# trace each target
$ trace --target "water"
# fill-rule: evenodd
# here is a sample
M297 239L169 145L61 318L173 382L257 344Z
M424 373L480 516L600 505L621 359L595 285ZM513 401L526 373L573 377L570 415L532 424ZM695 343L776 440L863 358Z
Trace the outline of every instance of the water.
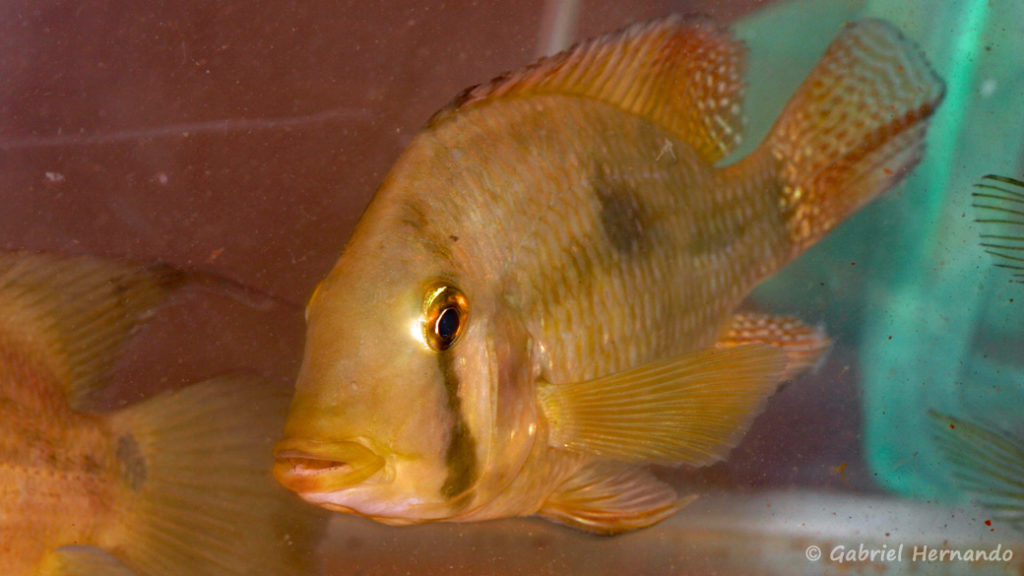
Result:
M533 519L396 529L338 516L322 549L330 574L453 573L582 573L793 574L852 573L1020 573L1023 535L970 502L952 479L927 427L926 408L936 408L1010 430L1022 427L1022 290L979 249L969 198L970 185L989 172L1021 177L1024 82L1020 29L1024 8L1017 1L876 2L581 2L571 23L580 38L674 11L706 13L733 22L750 45L749 144L754 144L844 20L876 15L891 20L918 42L947 84L947 99L932 125L927 159L904 185L863 212L755 293L755 304L824 324L837 343L823 365L779 392L729 462L696 472L666 472L664 476L705 495L687 510L653 529L613 539L592 538ZM141 8L99 3L71 7L57 2L7 2L0 6L0 79L0 246L159 259L224 275L281 300L269 311L201 290L182 295L133 341L107 401L112 405L236 368L254 368L288 385L301 352L301 306L317 281L333 264L363 207L399 152L427 117L462 88L529 62L543 45L562 41L541 0L511 4L406 2L202 3ZM914 561L915 547L1015 549L1011 562ZM882 553L902 546L902 558L840 564L830 556L859 546ZM807 560L815 545L825 559Z

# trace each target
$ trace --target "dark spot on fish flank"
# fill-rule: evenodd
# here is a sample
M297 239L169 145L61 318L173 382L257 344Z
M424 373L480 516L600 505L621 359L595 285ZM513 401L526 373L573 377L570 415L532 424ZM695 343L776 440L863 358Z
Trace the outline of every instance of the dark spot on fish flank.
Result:
M635 191L622 182L602 177L598 177L593 180L593 190L600 204L600 221L606 236L614 248L621 253L633 253L643 248L646 240L645 224L642 204Z
M478 465L476 457L476 443L462 413L459 391L459 381L453 365L453 357L449 351L438 352L439 368L443 376L448 408L452 416L452 423L445 458L448 475L441 489L442 496L452 501L467 491L476 479L478 472Z
M122 482L133 491L138 491L146 483L148 473L146 461L138 442L132 434L127 434L117 438L116 454Z

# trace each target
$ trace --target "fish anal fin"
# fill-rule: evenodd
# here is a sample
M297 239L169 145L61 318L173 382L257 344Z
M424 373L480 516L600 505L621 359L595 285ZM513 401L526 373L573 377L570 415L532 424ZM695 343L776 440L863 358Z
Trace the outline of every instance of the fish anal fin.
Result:
M117 559L101 549L87 546L70 546L59 548L49 553L35 572L35 576L140 576L125 566Z
M187 574L198 576L264 574L303 576L317 573L315 547L323 529L324 512L309 506L274 481L271 474L274 431L282 429L290 395L264 379L240 375L214 379L153 397L107 417L121 473L117 496L118 524L104 533L97 544L142 574Z
M69 257L25 252L0 253L0 329L8 342L25 349L47 365L64 387L72 408L79 408L92 391L101 385L100 377L113 363L122 344L151 310L161 302L169 289L186 281L183 273L165 265L141 266L86 256Z
M785 352L787 363L782 376L783 380L791 380L807 369L815 365L828 350L832 340L819 328L808 326L795 317L748 312L734 314L716 343L718 348L725 348L754 343L760 343L778 347Z
M780 383L786 366L785 351L762 343L726 348L712 348L652 363L591 380L564 384L541 384L538 389L539 401L549 425L549 443L554 447L627 462L701 466L721 460L734 447Z
M566 51L541 60L533 65L465 91L431 119L430 124L437 125L454 114L496 99L542 95L576 96L604 102L628 113L644 117L667 129L686 142L708 163L714 163L732 151L738 143L742 126L741 103L744 86L742 79L745 51L743 43L734 39L728 31L706 18L672 16L639 24L578 44Z
M672 488L657 479L648 471L634 465L598 460L590 463L569 479L545 501L538 514L550 520L586 531L609 535L650 526L670 516L693 500L695 496L680 499Z

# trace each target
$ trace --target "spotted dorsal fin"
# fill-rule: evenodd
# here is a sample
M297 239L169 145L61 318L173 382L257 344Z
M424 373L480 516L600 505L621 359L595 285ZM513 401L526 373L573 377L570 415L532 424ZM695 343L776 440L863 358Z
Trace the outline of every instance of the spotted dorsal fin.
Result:
M713 164L738 145L741 125L740 103L743 91L742 75L745 47L725 29L706 19L674 15L580 43L566 51L541 60L528 67L466 90L430 120L430 125L435 126L457 113L496 99L559 94L593 99L618 107L625 112L642 116L672 132L692 146L702 159Z

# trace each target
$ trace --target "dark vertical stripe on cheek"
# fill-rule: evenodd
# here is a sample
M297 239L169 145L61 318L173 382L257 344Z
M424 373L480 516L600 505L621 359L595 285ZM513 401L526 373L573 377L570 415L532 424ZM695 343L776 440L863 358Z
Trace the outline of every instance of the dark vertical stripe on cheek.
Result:
M442 495L449 499L453 499L466 491L476 480L478 473L478 465L476 455L475 441L466 423L461 407L461 400L459 396L459 380L453 365L453 357L449 350L438 353L439 368L443 377L447 399L447 406L452 416L452 427L450 431L449 442L445 457L448 474L446 480L441 489Z

